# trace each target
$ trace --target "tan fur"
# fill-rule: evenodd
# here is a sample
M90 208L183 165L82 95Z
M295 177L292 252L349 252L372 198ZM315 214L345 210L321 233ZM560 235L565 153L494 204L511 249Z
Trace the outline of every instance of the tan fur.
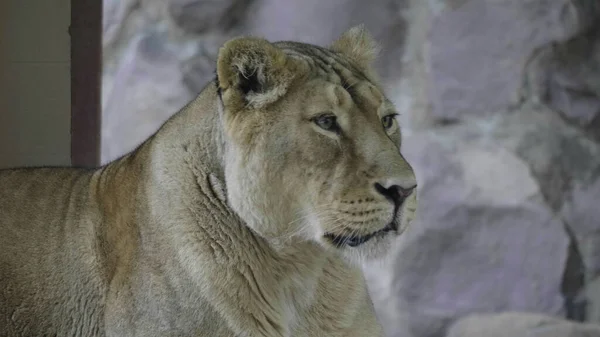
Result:
M380 47L365 28L363 24L350 29L346 32L337 40L332 44L331 49L345 55L365 68L370 66L380 52Z
M156 134L131 153L97 170L58 168L0 170L0 336L271 336L276 337L383 336L382 329L374 314L359 263L384 257L395 237L407 227L416 209L416 193L412 193L394 216L394 205L374 189L374 183L412 187L416 182L411 168L399 153L400 132L395 121L386 132L380 118L394 110L377 83L371 81L366 57L374 44L365 40L365 34L349 33L338 43L335 52L309 45L290 42L271 43L259 38L238 38L223 45L217 63L218 82L209 83L199 96L164 124ZM357 247L334 245L324 234L347 235L353 233L365 235L382 228L394 218L401 219L399 230L382 234ZM343 131L339 135L317 127L311 118L325 112L335 114Z

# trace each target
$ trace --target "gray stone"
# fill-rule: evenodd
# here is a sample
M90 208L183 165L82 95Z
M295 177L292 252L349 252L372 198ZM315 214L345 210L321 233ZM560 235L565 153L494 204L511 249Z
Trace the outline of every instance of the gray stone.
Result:
M114 41L115 37L122 26L124 20L127 15L135 5L135 0L104 0L103 3L102 27L103 41Z
M419 215L416 222L400 241L395 257L391 287L391 297L396 299L400 314L407 317L404 327L390 321L395 336L411 335L422 337L442 335L447 325L469 312L511 310L530 310L554 314L564 314L564 301L559 291L567 254L568 240L561 221L546 203L539 182L529 169L529 164L514 151L516 145L525 143L531 136L542 132L545 124L534 121L536 117L543 121L545 111L534 112L535 107L527 107L530 111L506 113L500 119L472 121L463 125L450 126L413 134L404 142L404 154L415 168L419 182ZM551 134L539 142L538 150L546 157L543 146Z
M579 252L586 280L592 280L600 274L600 231L598 203L600 199L600 150L598 144L600 137L600 4L596 1L580 0L572 1L570 7L580 32L573 37L564 41L556 41L538 48L532 55L525 67L521 96L525 99L531 99L549 106L556 114L564 119L570 127L557 127L558 123L548 125L545 132L554 134L551 141L546 143L546 147L555 149L554 155L542 160L536 150L520 151L523 156L539 159L533 160L532 168L543 186L544 194L551 206L558 211L571 231L575 240L574 244ZM567 266L567 273L581 274L580 267ZM578 279L573 275L566 275L570 279ZM547 163L539 165L540 160Z
M460 320L450 328L447 337L526 337L596 337L600 336L600 325L586 324L582 324L569 321L555 317L542 315L534 313L518 312L507 312L499 314L474 314L466 317Z
M591 322L600 323L600 278L591 279L586 286L585 293L585 297L587 301L586 319Z
M521 82L522 65L534 49L553 40L566 38L572 32L561 23L563 10L569 4L569 0L548 0L526 1L502 0L471 0L442 11L433 18L428 42L429 48L429 55L431 98L434 116L441 119L461 119L477 116L486 116L505 109L514 101Z
M514 116L507 118L498 130L512 130L512 134L504 136L512 151L528 163L532 173L539 185L546 203L560 216L571 232L582 260L586 280L595 277L600 271L600 231L598 202L600 195L600 144L592 140L576 126L565 122L555 110L533 108L527 116ZM578 266L566 269L578 275L568 275L567 278L578 279L581 268ZM573 259L572 263L580 263Z
M204 45L200 45L197 52L190 58L184 61L180 64L180 68L185 86L189 89L189 91L195 94L199 93L205 85L215 77L216 63L219 45L218 43L212 43L205 41Z
M190 100L192 96L183 84L176 57L166 44L163 37L158 33L151 33L141 37L129 47L117 71L110 91L104 93L105 101L102 114L101 153L102 163L112 160L122 155L124 151L130 151L155 132L158 126Z
M598 276L600 276L600 207L598 207L600 198L600 168L586 181L580 181L574 185L569 197L564 204L561 213L562 217L572 230L578 246L582 260L585 274L585 279L587 283L593 282L597 283ZM600 290L599 286L591 286L591 292L588 284L585 296L588 304L597 309L589 309L595 312L600 312L600 295L594 293ZM597 319L587 318L599 323L598 313L592 315Z
M147 33L151 30L155 30L165 18L164 11L165 2L160 0L104 0L103 5L103 30L102 34L103 54L103 73L113 72L114 63L118 63L124 55L126 48L142 35Z
M496 129L495 134L499 139L503 139L511 150L528 163L532 173L540 185L544 198L553 210L559 211L570 195L573 188L576 184L588 184L597 176L596 172L600 172L600 146L585 136L576 128L569 125L562 120L556 112L535 104L523 105L522 111L527 113L514 114L502 119Z
M554 315L566 315L565 301L561 289L569 242L563 221L557 215L565 205L577 205L581 208L565 210L565 221L587 224L580 219L593 219L597 211L598 191L589 182L599 180L594 174L600 167L600 147L565 122L558 114L540 104L526 103L516 110L503 112L488 120L472 119L467 122L412 134L404 142L404 154L415 168L419 182L420 209L417 221L401 240L396 254L390 290L397 302L396 308L405 319L404 326L396 325L391 329L396 335L433 336L443 335L447 325L469 312L513 310L542 312ZM585 194L574 188L578 184L586 184ZM597 229L599 225L588 221L591 229Z
M528 95L546 104L562 114L565 119L580 127L597 140L600 140L600 15L598 15L596 24L592 26L584 33L564 42L548 44L538 49L528 63L526 69L526 86L525 90Z
M255 0L170 0L168 3L168 9L174 20L181 28L187 32L196 34L211 31L218 31L225 32L235 27L239 26L246 15L249 7Z

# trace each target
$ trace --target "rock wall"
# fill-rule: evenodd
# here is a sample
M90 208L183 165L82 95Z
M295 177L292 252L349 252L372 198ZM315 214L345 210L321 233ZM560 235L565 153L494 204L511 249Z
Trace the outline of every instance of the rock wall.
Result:
M105 0L102 156L104 163L132 149L203 88L212 75L218 46L229 37L241 34L259 34L272 40L293 39L325 45L353 24L365 23L384 47L377 66L400 113L404 129L403 152L415 168L419 182L420 210L416 224L400 239L389 264L364 266L376 308L389 336L416 337L445 336L453 325L455 332L472 323L473 313L515 311L600 322L600 99L600 1L592 0L334 0L326 2L314 0L168 0Z
M539 337L593 337L600 336L600 326L595 324L577 324L564 320L537 314L518 312L513 313L491 314L477 314L471 315L459 321L451 327L447 337L514 337L518 336Z

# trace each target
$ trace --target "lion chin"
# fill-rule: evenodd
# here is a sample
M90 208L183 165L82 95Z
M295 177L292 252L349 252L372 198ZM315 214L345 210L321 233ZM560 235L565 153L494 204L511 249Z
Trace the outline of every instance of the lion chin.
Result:
M399 234L386 228L366 235L358 236L349 236L337 235L329 233L322 236L321 243L339 254L349 262L356 264L366 263L373 261L384 260L388 256L394 241Z
M417 200L416 193L407 199L401 210L396 215L393 220L379 229L366 233L352 233L352 230L342 228L335 232L331 231L320 234L318 241L323 245L339 253L348 260L355 263L361 263L370 262L378 260L385 261L389 255L393 245L397 238L406 232L414 220Z
M408 227L410 223L401 226L399 220L395 219L380 229L364 234L354 234L350 235L338 233L328 232L321 235L318 241L327 248L333 250L352 263L362 263L380 260L385 260L389 254L394 242Z

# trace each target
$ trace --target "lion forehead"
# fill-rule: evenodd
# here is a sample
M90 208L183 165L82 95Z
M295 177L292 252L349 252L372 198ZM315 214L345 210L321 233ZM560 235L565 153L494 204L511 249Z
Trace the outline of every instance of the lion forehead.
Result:
M383 96L381 88L377 84L379 79L375 75L370 66L359 64L342 53L318 46L304 43L286 41L275 43L285 54L294 59L301 62L304 66L297 68L306 75L311 78L318 78L339 85L348 90L352 94L351 88L367 86L369 91L378 92L379 96Z

